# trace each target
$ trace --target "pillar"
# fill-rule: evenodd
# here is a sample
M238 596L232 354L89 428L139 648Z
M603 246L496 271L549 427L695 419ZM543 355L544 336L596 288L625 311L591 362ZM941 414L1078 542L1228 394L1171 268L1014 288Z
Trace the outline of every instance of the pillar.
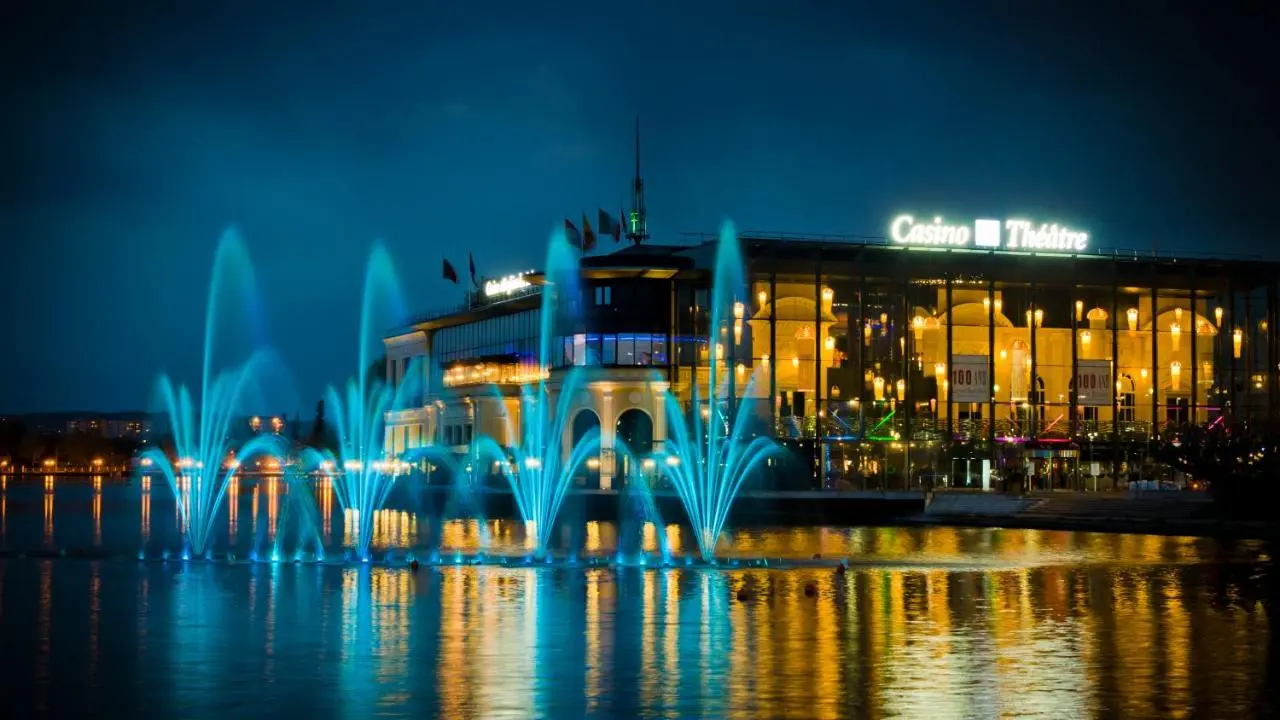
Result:
M616 470L616 455L614 451L616 436L616 418L613 411L613 389L605 389L601 394L599 414L600 420L600 489L605 490L611 490Z

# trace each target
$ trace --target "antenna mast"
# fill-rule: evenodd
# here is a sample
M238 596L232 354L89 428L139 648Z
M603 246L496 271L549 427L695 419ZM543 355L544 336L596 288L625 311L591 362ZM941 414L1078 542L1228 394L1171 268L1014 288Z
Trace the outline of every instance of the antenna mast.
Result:
M635 245L639 245L650 237L647 231L647 216L645 207L644 184L641 174L640 163L640 132L639 119L637 115L635 126L635 174L633 182L633 201L632 208L627 219L627 230L626 237Z

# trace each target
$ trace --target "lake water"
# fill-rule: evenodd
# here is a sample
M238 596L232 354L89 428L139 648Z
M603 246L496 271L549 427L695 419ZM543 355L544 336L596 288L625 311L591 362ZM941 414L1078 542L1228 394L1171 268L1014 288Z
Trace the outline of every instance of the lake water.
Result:
M1273 570L1270 544L1173 537L963 528L748 528L733 533L722 549L740 557L849 558L850 568L755 569L496 567L421 568L281 563L138 562L136 553L178 546L173 499L132 484L67 480L19 482L9 478L0 497L0 690L8 718L47 714L176 718L239 717L659 718L1002 717L1244 718L1265 715L1275 677L1267 606ZM268 547L288 523L284 491L266 484L236 496L222 542L245 553ZM413 547L430 520L395 508L377 519L380 547ZM619 525L590 522L583 542L608 556L618 545ZM479 534L475 523L452 523L439 535L444 546L469 547ZM328 546L342 545L342 516L318 494ZM92 549L96 557L34 558L18 554L47 548ZM513 523L490 522L497 545L522 545ZM680 528L646 526L640 534L664 533L679 542Z

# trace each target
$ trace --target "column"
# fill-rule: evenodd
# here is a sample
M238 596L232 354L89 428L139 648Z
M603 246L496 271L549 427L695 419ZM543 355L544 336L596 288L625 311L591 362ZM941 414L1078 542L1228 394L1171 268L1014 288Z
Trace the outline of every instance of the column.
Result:
M821 247L816 252L814 282L815 312L814 343L814 368L815 374L814 391L815 413L815 459L814 464L818 490L825 486L824 418L825 414L823 364L823 343L822 330L823 312Z
M1196 287L1197 283L1194 271L1192 271L1189 290L1190 302L1189 312L1190 322L1189 350L1190 354L1190 386L1191 390L1189 406L1189 424L1193 426L1199 425L1199 368L1200 362L1197 355L1198 343L1197 339L1199 322L1198 317L1198 300Z
M1112 383L1111 423L1112 427L1111 438L1113 447L1112 458L1112 477L1119 481L1119 459L1120 439L1118 417L1118 399L1113 389L1118 367L1118 339L1121 322L1119 311L1118 288L1115 277L1115 268L1113 267L1111 315L1111 374L1108 381ZM1152 367L1152 382L1154 387L1157 382L1158 374L1158 368Z
M1030 430L1028 437L1033 441L1038 438L1039 426L1039 414L1043 405L1043 399L1038 392L1037 375L1038 371L1037 338L1038 323L1036 321L1036 312L1039 308L1036 284L1032 283L1029 287L1030 301L1030 306L1032 313L1029 331L1030 347L1028 391L1028 399L1030 403L1030 411L1028 415L1028 422Z
M946 402L946 434L944 440L949 449L954 439L954 427L953 406L949 389L949 379L952 373L953 347L954 308L953 295L953 279L949 276L945 282L945 301L947 317L945 357L945 370L944 379L939 381L940 385L937 389L939 403ZM946 393L940 383L947 383Z
M1068 386L1069 402L1069 437L1074 441L1079 436L1080 428L1078 420L1079 408L1078 404L1079 350L1079 321L1077 317L1077 313L1073 310L1071 314L1071 328L1072 332L1071 345L1071 372ZM1074 301L1081 301L1080 287L1073 284Z
M1150 292L1151 307L1150 314L1151 330L1150 334L1151 350L1151 363L1153 370L1153 378L1160 377L1155 369L1159 367L1158 339L1159 335L1157 322L1158 290L1155 286L1155 274L1151 273L1152 285ZM1153 389L1151 402L1152 416L1152 422L1150 430L1150 437L1155 438L1159 436L1160 415L1160 388L1159 384L1152 384Z
M665 412L666 410L666 404L662 398L665 391L655 389L656 391L653 396L652 414L654 426L653 431L654 435L653 437L654 453L659 454L665 452L665 439L667 432Z
M911 458L912 436L914 418L911 373L911 354L906 351L906 342L902 346L900 378L904 381L904 395L900 402L903 411L904 473L903 489L912 490ZM911 329L911 304L909 296L909 284L905 279L900 287L902 312L902 338L910 340L913 350L919 351L914 344L914 335ZM894 390L896 396L896 386Z
M994 388L996 375L995 366L996 349L995 336L995 301L994 280L989 280L987 284L988 296L987 310L988 348L988 377L987 426L987 438L989 445L993 467L998 466L998 459L995 441L995 392Z
M1223 354L1229 363L1229 387L1226 396L1230 405L1231 422L1235 423L1237 401L1236 392L1237 382L1233 335L1236 324L1235 290L1234 283L1228 280L1228 307L1226 318L1219 332L1221 340L1220 346L1224 348Z
M779 408L777 400L777 388L776 377L780 361L777 356L776 345L777 272L771 269L769 277L769 342L768 346L769 364L769 397L772 422L771 432L776 435L778 426L779 414ZM776 268L776 249L770 251L775 255L772 265Z
M1267 424L1274 433L1276 426L1276 415L1280 415L1280 397L1277 393L1276 384L1280 377L1280 342L1275 341L1280 332L1280 313L1277 313L1276 300L1276 288L1280 283L1267 282L1267 362L1266 371L1262 376L1267 384Z
M613 389L602 390L600 413L600 487L603 491L612 489L616 468L616 455L614 451L616 434L616 419L613 412Z

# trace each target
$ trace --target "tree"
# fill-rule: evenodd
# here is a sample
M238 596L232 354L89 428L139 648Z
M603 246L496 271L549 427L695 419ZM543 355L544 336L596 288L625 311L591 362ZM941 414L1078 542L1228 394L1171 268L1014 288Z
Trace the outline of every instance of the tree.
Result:
M336 451L338 445L334 441L333 434L326 421L325 414L325 403L323 399L317 402L315 418L309 435L305 444L316 449L327 449Z
M387 383L387 360L385 354L373 360L365 370L365 380L371 386Z
M1242 519L1260 519L1273 517L1272 503L1277 498L1277 479L1280 475L1280 436L1241 424L1218 422L1209 427L1193 426L1185 427L1167 437L1158 448L1157 456L1159 460L1200 480L1207 480L1215 502L1226 516Z

